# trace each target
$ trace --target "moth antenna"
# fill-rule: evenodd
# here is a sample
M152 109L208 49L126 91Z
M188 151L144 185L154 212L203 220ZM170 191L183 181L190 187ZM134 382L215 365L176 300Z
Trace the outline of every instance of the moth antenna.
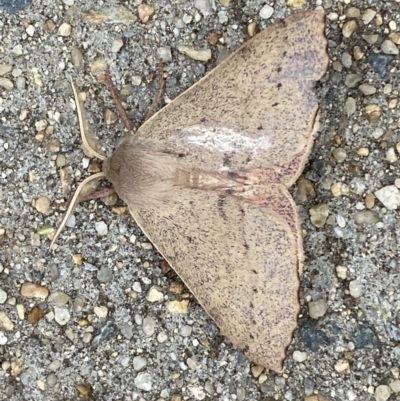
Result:
M63 217L61 222L53 237L50 245L49 250L52 250L54 244L60 234L65 226L67 221L74 209L76 205L79 201L79 197L80 193L86 184L95 179L97 179L105 176L104 172L99 172L88 177L83 181L79 185L76 190Z
M80 101L78 97L78 92L76 87L71 77L71 84L73 89L75 101L77 109L78 118L79 122L80 130L82 141L85 147L90 150L91 153L95 156L101 160L106 160L106 156L102 155L94 150L87 140L86 134L83 122L83 117L80 104Z

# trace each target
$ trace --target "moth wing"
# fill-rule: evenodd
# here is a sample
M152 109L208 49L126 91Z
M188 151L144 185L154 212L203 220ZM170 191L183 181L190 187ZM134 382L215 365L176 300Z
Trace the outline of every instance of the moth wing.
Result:
M167 200L155 206L130 207L130 212L139 226L177 273L224 334L255 363L277 371L281 371L286 349L296 327L299 310L296 240L290 227L282 217L271 209L250 203L232 196L222 195L212 191L204 191L195 189L179 188L170 192Z
M161 143L167 152L184 154L188 163L206 171L236 171L251 170L255 168L272 169L279 165L279 181L289 186L297 179L306 161L312 146L312 140L317 128L318 104L313 85L325 72L328 64L327 43L324 33L324 10L314 10L292 14L286 19L270 26L250 40L206 76L147 121L137 132L138 138L145 138Z

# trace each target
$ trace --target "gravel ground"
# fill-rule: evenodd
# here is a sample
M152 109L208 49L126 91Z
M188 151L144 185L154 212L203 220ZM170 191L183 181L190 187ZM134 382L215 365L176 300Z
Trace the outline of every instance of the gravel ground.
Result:
M174 99L249 37L248 30L264 28L270 22L293 12L294 7L305 5L305 0L278 1L270 5L258 0L154 0L149 8L139 7L141 0L122 3L66 0L0 1L0 245L0 398L10 400L75 400L81 398L100 400L251 400L258 401L289 400L323 401L330 400L400 400L399 358L400 354L399 275L398 258L400 233L396 208L400 206L399 57L400 31L397 26L400 12L399 1L336 1L310 2L309 7L323 6L327 13L327 32L331 62L328 72L317 86L321 107L321 129L305 172L293 189L304 224L306 260L301 286L302 314L281 375L250 364L247 358L218 333L218 329L173 272L161 273L162 259L126 212L123 204L112 197L81 204L58 241L58 250L48 253L50 231L59 223L62 210L50 206L51 201L68 199L81 178L100 168L82 152L69 79L72 75L87 95L86 106L94 129L109 155L124 133L108 91L92 74L106 61L135 126L139 126L157 90L157 59L162 56L167 74L165 100ZM181 45L200 50L189 56L182 53Z

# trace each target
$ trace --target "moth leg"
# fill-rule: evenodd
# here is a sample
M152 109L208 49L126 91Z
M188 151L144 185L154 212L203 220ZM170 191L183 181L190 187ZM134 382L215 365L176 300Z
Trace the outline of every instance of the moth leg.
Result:
M135 129L130 121L130 120L120 100L114 85L111 79L109 72L107 70L107 72L99 77L99 81L105 83L111 95L116 106L121 119L122 120L125 127L131 135L135 130Z
M96 191L88 195L81 198L80 201L81 202L97 199L110 196L114 194L115 190L112 188L103 188L101 189ZM70 201L65 201L67 202L60 202L56 203L56 202L52 203L51 207L54 208L68 207L70 203Z
M164 91L165 82L163 68L163 64L161 60L160 59L159 66L159 87L156 96L153 101L150 107L149 108L145 118L145 122L146 121L152 117L155 113L157 107L160 101Z

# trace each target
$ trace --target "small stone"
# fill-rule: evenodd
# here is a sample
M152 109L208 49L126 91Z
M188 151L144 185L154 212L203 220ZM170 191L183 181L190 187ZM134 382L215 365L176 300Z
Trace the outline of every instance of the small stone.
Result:
M355 113L356 109L356 102L354 98L350 97L348 97L346 101L344 106L345 112L347 116L350 116Z
M10 91L14 88L14 85L10 79L4 77L0 77L0 87L3 87L5 90Z
M84 59L81 51L77 47L73 47L71 51L71 61L74 67L78 70L79 70L83 69L84 65Z
M357 24L355 20L352 20L345 22L342 29L342 33L345 38L349 38L355 31L357 28Z
M357 225L366 224L371 225L375 224L379 221L379 217L376 212L373 212L369 210L363 210L365 211L360 211L355 213L354 215L354 219Z
M103 113L103 117L106 124L106 125L110 125L114 124L118 121L118 117L116 113L115 113L111 110L107 108L106 108Z
M152 380L151 375L145 372L142 372L138 374L134 380L134 383L137 388L142 390L145 391L151 391L152 387Z
M43 197L38 198L34 203L34 207L35 207L37 211L43 214L47 214L49 210L50 204L50 200L46 197L43 196Z
M153 335L155 331L156 321L151 317L147 317L143 319L143 324L142 329L143 327L143 331L147 336L151 336Z
M56 160L56 166L59 167L64 167L66 164L66 158L64 154L58 154Z
M133 359L133 367L135 371L139 371L143 369L147 366L147 359L143 357L139 356L135 356Z
M395 163L398 159L398 158L396 154L395 149L392 147L388 149L386 153L386 160L390 162L391 163Z
M269 6L271 5L265 4L261 9L259 13L259 16L263 19L268 19L273 15L274 11L273 7Z
M311 223L316 227L318 228L322 228L324 226L329 215L329 209L327 205L325 204L317 204L319 205L314 205L309 211Z
M368 193L365 197L365 204L368 209L372 209L375 205L375 199L376 199L374 194L370 193Z
M0 64L0 76L2 76L13 70L13 66L10 64Z
M352 64L352 59L350 54L346 52L345 51L342 55L341 60L344 67L350 68Z
M77 265L82 265L83 261L82 254L73 254L72 257L73 263Z
M0 311L0 327L4 329L5 330L9 331L13 330L14 326L14 325L5 312Z
M337 372L348 372L350 369L350 365L348 361L344 359L339 359L341 360L338 360L334 367Z
M0 289L0 304L4 304L6 302L7 298L7 293L2 289Z
M212 14L212 5L211 0L195 0L194 3L194 7L200 11L204 16L207 16Z
M376 88L374 86L367 84L361 84L358 89L366 96L371 95L376 93Z
M200 387L196 386L193 386L188 388L191 394L194 398L196 400L201 400L205 399L206 395L204 389Z
M307 358L307 352L304 352L298 351L297 350L293 352L293 360L300 363L305 361Z
M132 290L136 292L141 293L142 291L141 284L138 282L134 282L132 286Z
M356 61L362 60L364 57L364 53L359 46L355 46L353 49L353 55Z
M228 22L228 16L225 10L222 10L218 12L218 16L219 22L220 24L224 24L224 23Z
M166 340L167 342L168 336L166 332L160 332L157 336L157 341L160 343L164 343Z
M94 313L100 318L105 318L107 316L108 312L108 308L105 306L97 306L95 307L94 308Z
M35 307L30 311L28 312L27 317L27 321L32 324L36 324L44 315L44 311L37 307Z
M184 337L189 337L191 335L192 331L192 326L187 325L183 325L185 326L182 326L180 330L180 334Z
M365 157L369 155L369 149L365 147L362 147L357 150L357 154L360 156Z
M357 349L372 349L379 345L379 340L374 332L369 326L365 324L361 324L356 327L357 328L350 333L350 339L354 344Z
M100 282L107 283L111 281L112 281L112 273L111 269L105 266L103 266L97 273L97 278Z
M167 46L163 47L159 47L157 50L157 58L163 62L168 62L172 61L171 47Z
M400 380L396 379L398 380L395 380L389 383L389 385L391 389L394 393L396 393L400 392Z
M251 370L253 377L258 378L260 376L264 369L264 367L259 365L253 365L251 368Z
M315 301L310 301L308 304L309 314L311 318L316 319L324 316L328 308L326 300L322 299Z
M106 61L104 57L98 57L98 58L94 60L91 66L91 72L96 75L100 75L101 74L107 70L107 65Z
M186 46L179 46L178 48L179 52L180 52L195 60L202 61L207 61L211 59L212 54L210 49L200 49L198 50L192 47Z
M254 21L252 22L248 25L247 30L249 36L252 37L255 35L257 27L257 23Z
M347 156L346 150L342 148L335 148L332 153L335 159L338 163L343 163L345 160Z
M400 207L400 192L398 188L394 185L391 185L384 187L375 192L374 194L385 207L389 210L395 210L399 205Z
M287 0L287 6L291 8L296 9L302 8L307 6L307 0Z
M388 68L395 58L393 55L392 55L372 53L368 56L368 60L372 67L375 72L376 72L383 77L387 76Z
M158 302L163 300L164 295L162 292L160 287L156 286L152 286L149 290L146 296L146 299L150 302Z
M5 346L3 345L7 344L8 340L7 336L1 331L0 332L0 346ZM6 370L10 367L8 367L5 369L4 369L3 365L4 367L4 361L2 365L4 371L5 370ZM1 328L1 324L0 322L0 326Z
M350 88L354 88L362 79L362 76L361 76L357 74L348 74L346 77L345 81L345 85Z
M104 236L108 234L108 228L107 224L103 221L99 222L96 222L95 224L95 228L99 235L100 235Z
M359 19L357 18L359 18L361 14L359 9L355 7L349 7L346 11L346 17L350 19L351 18Z
M69 302L71 298L68 295L61 291L56 291L50 295L49 300L49 301L52 305L60 307L65 305Z
M31 282L25 282L21 287L20 291L22 296L26 297L27 298L34 298L45 299L47 298L49 294L49 290L45 287Z
M344 280L347 278L347 267L338 265L336 268L336 275L340 278Z
M68 309L63 307L55 307L54 310L55 320L59 325L63 326L68 323L68 322L70 319L70 313Z
M153 6L143 3L138 6L138 15L141 22L145 23L153 16L155 12L155 8Z
M400 45L400 32L393 32L389 34L389 38L391 41L397 45Z
M367 9L364 13L362 17L362 20L365 25L369 24L375 16L376 15L376 11L372 9Z
M391 394L391 389L389 386L385 385L379 385L375 390L375 397L376 401L387 401L389 398Z
M350 295L354 298L358 298L362 295L363 291L362 284L359 280L354 280L349 283L349 289Z
M168 308L169 312L176 313L183 313L181 314L187 313L188 308L189 300L183 300L181 301L172 301L168 303Z
M381 47L382 52L386 54L395 55L399 54L399 50L398 48L391 40L387 39L382 42Z
M72 30L72 26L68 23L64 23L59 27L58 31L58 35L65 37L71 36L70 35Z
M124 44L123 40L120 38L116 38L118 39L113 40L111 47L111 51L114 53L118 53L120 51Z
M61 149L61 144L59 140L57 139L53 139L49 141L46 146L47 151L51 153L58 153Z

